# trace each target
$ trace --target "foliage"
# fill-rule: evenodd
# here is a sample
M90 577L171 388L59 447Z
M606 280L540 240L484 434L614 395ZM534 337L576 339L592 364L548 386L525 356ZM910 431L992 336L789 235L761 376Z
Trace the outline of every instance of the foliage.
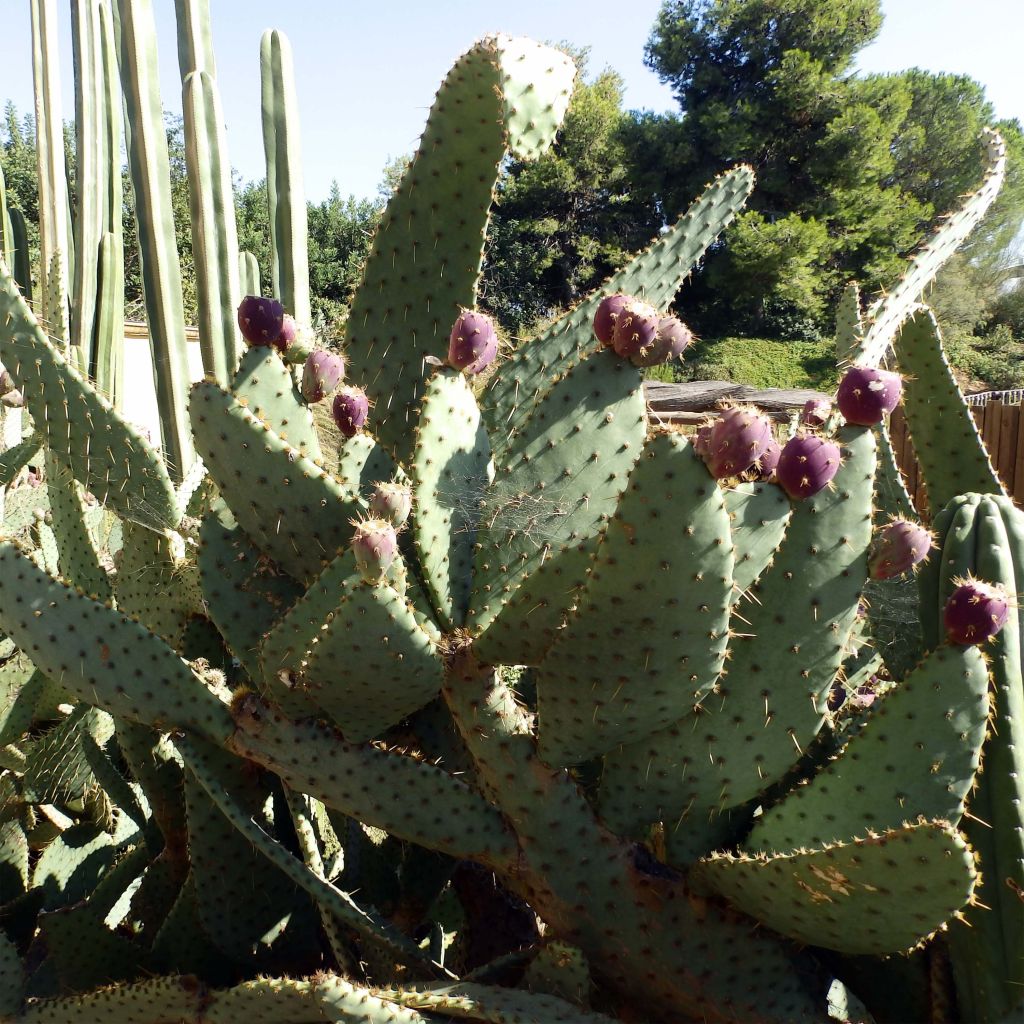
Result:
M762 388L807 388L830 391L838 381L834 345L831 340L807 341L741 337L717 339L699 342L688 351L682 367L682 378L694 380L730 380Z

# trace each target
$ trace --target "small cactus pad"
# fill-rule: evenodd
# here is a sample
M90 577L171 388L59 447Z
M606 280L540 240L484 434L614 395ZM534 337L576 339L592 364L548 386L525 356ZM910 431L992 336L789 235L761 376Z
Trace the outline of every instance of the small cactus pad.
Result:
M418 150L380 221L348 322L346 346L356 378L366 387L376 407L376 431L383 444L402 458L411 451L411 416L423 392L427 356L445 358L449 330L462 308L473 306L494 183L506 151L525 159L537 157L552 143L567 108L576 69L563 52L523 39L498 36L483 39L458 60L439 90ZM460 211L457 219L442 214L452 209Z
M839 754L805 785L799 786L759 817L743 848L749 852L786 852L806 847L818 848L873 830L895 828L920 816L944 820L955 826L963 813L964 803L978 768L990 710L988 671L978 649L943 646L930 653L912 673L875 703L870 717Z
M758 857L717 853L693 867L694 885L707 888L774 930L797 941L850 954L875 955L910 951L953 917L971 899L977 875L971 850L959 834L944 822L921 822L818 849Z
M478 518L489 482L490 448L475 399L466 379L451 369L439 369L428 381L418 423L416 445L411 467L416 511L412 533L432 605L446 626L463 625L468 607Z
M289 369L273 349L255 348L247 351L241 360L231 384L231 391L237 401L259 419L268 424L281 439L310 459L317 460L322 456L311 413L297 390Z
M181 517L171 481L161 456L149 445L138 430L124 421L105 398L77 373L45 335L0 258L0 323L7 323L0 335L0 359L17 381L37 430L45 436L47 446L71 471L74 477L101 501L125 517L156 529L175 528Z
M931 310L920 306L902 326L895 344L896 356L901 370L906 376L903 409L932 509L939 510L956 496L967 492L1003 494L1003 488L993 468L974 419L957 384L943 350L938 324Z
M513 446L503 451L498 459L494 481L483 502L477 534L478 544L469 624L483 636L477 645L481 658L494 662L526 663L526 657L542 653L570 607L572 591L582 585L590 552L585 545L596 539L613 513L643 444L647 423L639 370L600 349L561 378L534 409ZM517 591L528 583L530 607L516 601ZM487 638L486 631L497 628L497 635Z
M235 712L239 728L228 744L237 754L270 768L295 790L322 800L325 804L374 827L385 827L395 836L459 857L471 858L493 866L509 863L515 856L515 844L501 814L474 789L442 768L373 746L346 743L334 729L311 721L291 722L251 697Z
M733 558L728 517L722 491L709 479L705 467L682 434L671 432L649 438L598 548L587 585L572 616L536 670L539 704L539 748L542 758L553 766L580 763L623 743L633 743L685 716L713 686L724 664L733 591Z
M41 670L86 701L131 720L164 727L186 727L221 741L232 728L229 712L168 645L137 623L47 576L12 543L0 543L0 628L11 636Z
M240 526L263 551L299 580L310 580L318 574L322 565L348 543L352 533L351 519L357 510L355 495L285 442L274 431L211 381L194 385L190 401L190 413L196 445L212 477Z
M843 290L837 306L835 328L837 363L842 366L854 363L859 355L864 337L864 329L860 308L860 293L858 285L854 282L849 282Z
M409 605L389 585L351 584L312 643L301 679L309 695L351 742L360 742L378 737L382 732L432 700L440 690L444 664L429 636L420 628ZM389 637L386 646L380 643L381 635Z
M657 308L667 307L702 255L742 208L755 182L752 168L740 164L716 178L674 225L574 309L568 311L534 340L520 346L488 385L481 402L495 449L503 447L505 438L517 433L535 405L560 377L602 345L594 333L593 320L603 299L612 294L639 295Z
M728 489L724 493L726 508L730 516L733 546L736 550L733 577L735 588L734 601L751 587L771 563L782 542L791 514L791 506L780 488L763 482L747 482Z
M397 471L393 459L371 434L364 431L345 439L338 449L338 463L332 474L346 489L368 500L378 481L393 478Z
M762 575L751 600L736 611L726 675L693 715L636 743L606 756L600 799L602 813L612 826L628 832L660 819L674 827L689 806L694 814L740 805L783 777L822 727L826 694L844 658L866 575L866 555L870 539L872 483L875 461L873 433L867 428L853 427L839 434L846 454L834 487L795 505L784 540L770 569Z

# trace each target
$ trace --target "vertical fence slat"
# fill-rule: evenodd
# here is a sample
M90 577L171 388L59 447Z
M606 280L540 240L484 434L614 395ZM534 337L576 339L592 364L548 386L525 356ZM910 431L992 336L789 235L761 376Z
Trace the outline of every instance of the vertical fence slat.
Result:
M997 458L997 472L1009 492L1013 495L1015 487L1014 473L1015 451L1020 413L1020 405L1003 405L1001 412L1000 440Z

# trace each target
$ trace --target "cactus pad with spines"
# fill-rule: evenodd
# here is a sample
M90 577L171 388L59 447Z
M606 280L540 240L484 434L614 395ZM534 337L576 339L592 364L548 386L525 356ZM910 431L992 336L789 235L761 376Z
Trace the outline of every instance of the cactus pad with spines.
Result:
M0 360L14 376L38 431L44 434L48 449L67 465L75 478L100 500L126 518L155 528L176 527L181 515L175 500L173 487L163 462L139 432L119 417L111 406L65 359L46 336L4 266L0 262L0 322L7 321L7 329L0 333Z
M573 592L584 583L592 547L614 510L645 440L646 418L639 370L602 350L569 370L535 408L514 445L499 454L493 483L483 500L477 534L478 546L468 624L481 635L476 644L480 657L493 663L535 663L547 647L570 606Z
M375 431L382 444L404 458L411 450L415 410L423 392L426 356L445 358L449 332L462 307L473 307L494 183L506 152L526 160L540 155L553 141L569 103L575 70L565 53L527 40L498 35L481 40L458 60L439 90L418 149L388 205L374 239L347 326L346 349L356 374L375 403ZM444 209L458 209L458 218L440 216ZM462 132L459 125L474 124L472 132Z
M897 686L878 699L878 707L836 758L820 770L807 784L794 788L780 803L762 813L742 848L749 852L786 852L805 847L820 848L832 842L847 840L867 828L878 830L895 828L919 816L958 824L978 768L990 712L988 674L983 656L976 647L957 648L946 645L934 651Z
M372 739L433 699L439 692L443 674L443 664L429 636L419 627L409 604L386 583L375 585L361 581L348 584L344 595L316 635L301 678L311 700L318 704L349 740L359 742ZM379 642L386 635L386 646Z
M210 474L242 529L278 564L297 579L312 580L324 564L346 545L353 531L350 520L357 510L353 494L286 442L267 425L214 383L202 382L193 387L190 410L197 447ZM259 480L258 488L249 487L249 479Z
M337 466L331 471L339 483L349 491L366 499L371 495L377 482L392 480L396 474L396 464L389 454L370 433L362 431L347 439L339 446Z
M780 488L764 482L744 482L726 490L724 495L725 505L731 521L731 541L735 551L733 578L735 589L734 600L738 600L759 578L770 565L784 537L791 513L791 506Z
M693 869L694 883L719 895L796 941L852 954L880 955L909 951L947 921L970 901L977 878L971 849L956 831L945 823L923 821L825 847L757 857L715 854Z
M413 526L417 552L433 606L438 610L441 622L448 626L463 624L468 609L478 517L489 481L490 447L475 399L465 376L451 369L438 369L427 383L417 431L416 446L411 465L416 513Z
M635 742L685 716L714 685L723 666L728 638L734 563L728 515L722 493L682 433L668 432L649 437L634 467L625 490L596 551L587 583L576 609L535 672L538 690L540 754L550 764L579 764L620 745Z
M560 377L601 346L593 332L593 319L603 298L618 293L641 296L658 309L669 304L704 253L742 208L755 182L752 168L741 164L716 178L671 228L579 305L570 310L533 340L519 347L488 385L482 402L495 450L502 448L531 414L535 404Z

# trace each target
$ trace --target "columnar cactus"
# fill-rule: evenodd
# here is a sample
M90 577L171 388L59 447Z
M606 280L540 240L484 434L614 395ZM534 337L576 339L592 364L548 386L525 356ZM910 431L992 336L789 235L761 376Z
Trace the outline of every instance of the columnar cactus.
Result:
M1019 721L1019 620L1011 601L1004 626L981 647L937 628L948 569L987 595L1017 590L1024 538L1016 510L988 494L935 523L943 557L918 574L927 607L925 657L848 729L828 711L832 688L860 671L879 428L834 416L792 439L780 453L778 483L747 479L776 444L772 425L752 410L736 410L696 443L647 420L641 377L652 350L667 359L693 340L680 322L657 314L741 206L754 180L748 167L736 167L716 180L672 229L478 385L472 364L495 347L467 342L492 183L508 150L527 158L552 142L567 105L574 68L560 51L501 35L477 42L457 63L436 97L421 148L386 210L349 323L333 449L310 408L340 382L343 364L302 351L314 363L300 390L287 346L276 347L262 313L309 316L290 50L278 33L261 49L276 296L218 306L238 294L230 237L211 255L204 321L217 325L208 376L191 390L186 447L200 459L173 469L48 338L0 261L0 350L46 447L52 513L0 541L0 843L13 897L0 914L0 1014L12 1020L823 1021L829 990L948 929L964 998L977 1020L1013 1009L1009 986L989 985L984 951L971 948L955 918L981 915L974 850L960 828L966 802L989 798L996 840L975 839L1014 878L1013 808L988 758L1013 759ZM196 104L213 83L205 3L177 4ZM122 81L141 95L145 0L120 0ZM160 189L159 175L144 175L148 142L132 158L136 189ZM168 238L156 236L160 197L144 200L154 233L146 249L166 256ZM993 954L1011 975L1014 943L993 938ZM989 736L991 663L999 740ZM176 385L167 384L168 422L177 422ZM255 347L236 357L235 324Z

